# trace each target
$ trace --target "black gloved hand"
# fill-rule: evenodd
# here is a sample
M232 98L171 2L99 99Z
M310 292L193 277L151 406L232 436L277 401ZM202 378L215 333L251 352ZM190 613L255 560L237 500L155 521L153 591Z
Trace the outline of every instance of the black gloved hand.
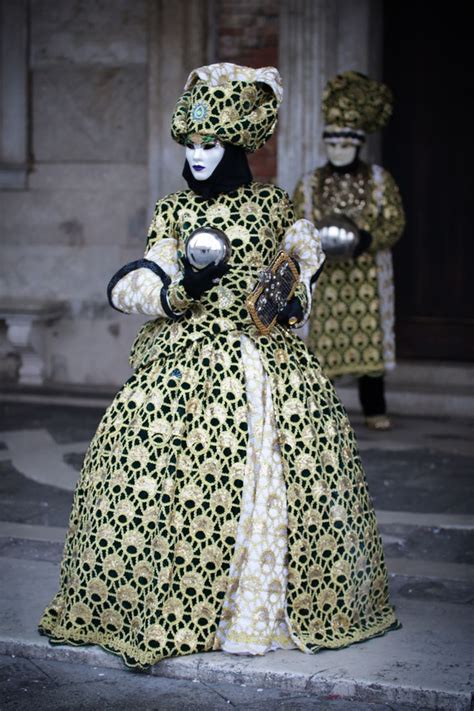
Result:
M284 309L279 312L277 316L277 323L284 326L289 326L289 322L291 318L296 318L298 323L303 320L304 312L300 301L297 297L293 297L287 304Z
M182 283L187 295L194 300L200 299L202 295L215 286L216 282L213 280L219 280L230 268L228 264L224 263L216 264L212 263L200 270L195 271L186 257L182 261L184 269Z
M364 253L369 249L372 243L373 239L372 235L367 231L363 230L359 230L360 241L354 250L353 255L353 259L356 259Z

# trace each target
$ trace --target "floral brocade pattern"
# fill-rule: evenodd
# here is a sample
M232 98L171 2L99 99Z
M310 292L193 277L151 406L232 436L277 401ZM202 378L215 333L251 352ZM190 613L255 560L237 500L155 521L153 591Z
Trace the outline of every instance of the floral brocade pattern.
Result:
M54 641L76 644L94 643L121 655L130 666L146 666L167 657L213 649L229 586L231 564L235 551L249 445L248 404L242 337L248 338L255 348L271 390L274 417L287 501L287 562L286 619L294 641L311 652L323 647L337 648L378 635L398 624L389 601L382 547L352 428L331 384L323 374L316 359L296 335L278 325L269 336L258 336L244 302L262 266L271 262L294 216L286 194L274 186L254 184L208 202L186 190L159 201L150 231L148 250L164 239L174 239L180 255L187 235L198 226L210 225L225 230L232 243L231 271L189 313L174 322L163 318L148 322L140 331L131 354L136 371L109 406L89 447L76 491L61 570L60 590L41 619L41 630Z
M389 350L386 344L388 339L384 337L384 327L393 331L393 281L384 285L385 291L381 293L377 255L393 246L401 235L404 225L404 215L398 188L388 172L380 168L381 184L375 183L373 167L363 163L355 174L346 174L334 171L329 164L316 170L309 178L312 217L315 222L332 214L348 215L360 229L368 231L374 237L370 250L354 260L335 262L327 260L314 297L309 330L308 345L317 356L325 373L330 377L346 374L360 375L381 373L386 369L388 357L392 364L394 359L393 345ZM298 217L306 216L304 178L297 185L294 197L295 211ZM388 327L385 322L391 314L391 320Z
M184 93L178 101L172 117L171 130L173 139L184 146L190 134L208 135L215 136L223 143L230 143L244 148L248 152L252 152L264 145L276 129L278 108L282 95L281 80L277 70L271 67L256 70L227 63L210 65L193 71L187 81Z

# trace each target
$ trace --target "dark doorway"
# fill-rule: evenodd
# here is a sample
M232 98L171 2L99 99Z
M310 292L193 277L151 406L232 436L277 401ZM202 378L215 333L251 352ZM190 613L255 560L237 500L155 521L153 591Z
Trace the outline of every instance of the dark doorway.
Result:
M474 95L471 30L465 12L466 3L452 2L446 5L419 1L403 3L398 0L384 0L384 79L396 95L394 115L384 134L383 165L391 171L400 186L407 216L407 227L403 238L394 249L397 317L397 352L402 358L474 361Z

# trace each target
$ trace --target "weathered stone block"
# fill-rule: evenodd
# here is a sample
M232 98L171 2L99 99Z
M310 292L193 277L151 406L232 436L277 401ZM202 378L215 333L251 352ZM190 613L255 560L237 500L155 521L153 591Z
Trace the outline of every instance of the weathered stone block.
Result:
M33 72L33 151L35 160L56 162L73 161L98 161L146 163L147 133L146 126L147 104L147 78L145 67L111 68L75 68L51 67Z
M36 162L29 176L29 191L40 190L81 191L97 191L109 193L116 191L122 191L146 194L148 187L148 180L147 167L143 164L124 163L120 164L115 162L111 164L103 163L46 163Z
M31 0L31 60L34 67L49 64L65 63L78 64L99 64L111 66L146 63L147 46L147 0L116 0L109 2L96 0Z
M105 319L93 319L78 317L73 320L63 319L51 328L46 340L46 356L51 380L55 382L108 385L121 385L130 377L131 371L128 360L131 345L141 325L144 321L143 317L122 315L111 310L113 320Z
M107 307L106 287L113 273L122 265L119 247L111 246L107 249L89 246L81 249L56 245L32 245L20 251L15 245L7 245L2 247L0 270L0 294L16 298L58 299L67 301L72 317L81 313L84 303L95 302Z
M35 245L83 248L88 245L98 248L102 247L106 253L110 246L121 246L130 242L134 244L144 244L148 226L145 217L145 193L125 189L109 191L105 184L102 190L85 189L77 190L59 189L37 190L25 193L0 193L0 210L2 214L2 241L4 245L16 245L20 260L28 246Z

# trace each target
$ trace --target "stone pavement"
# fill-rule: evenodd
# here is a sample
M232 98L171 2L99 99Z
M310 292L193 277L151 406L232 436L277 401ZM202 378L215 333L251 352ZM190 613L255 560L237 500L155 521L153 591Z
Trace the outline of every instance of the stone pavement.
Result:
M76 664L4 656L0 656L0 695L3 711L24 711L29 708L38 711L110 711L133 709L164 711L226 711L233 709L248 711L389 711L395 707L385 704L360 702L339 698L335 695L319 697L309 693L273 688L254 687L243 683L208 682L198 679L187 680L128 673L119 670ZM413 707L397 705L397 711L413 711Z
M340 651L323 651L314 656L282 651L255 658L209 653L167 660L155 666L150 675L133 675L124 669L119 659L96 648L52 647L36 631L37 618L57 587L58 568L75 479L86 447L102 412L96 407L7 402L0 405L0 571L2 590L0 616L0 692L5 700L2 709L117 708L127 708L136 698L139 708L190 709L250 708L338 709L429 709L468 710L471 705L471 687L474 523L471 485L474 460L474 419L438 417L395 417L393 431L379 434L365 429L359 416L352 415L385 545L393 598L403 629Z

